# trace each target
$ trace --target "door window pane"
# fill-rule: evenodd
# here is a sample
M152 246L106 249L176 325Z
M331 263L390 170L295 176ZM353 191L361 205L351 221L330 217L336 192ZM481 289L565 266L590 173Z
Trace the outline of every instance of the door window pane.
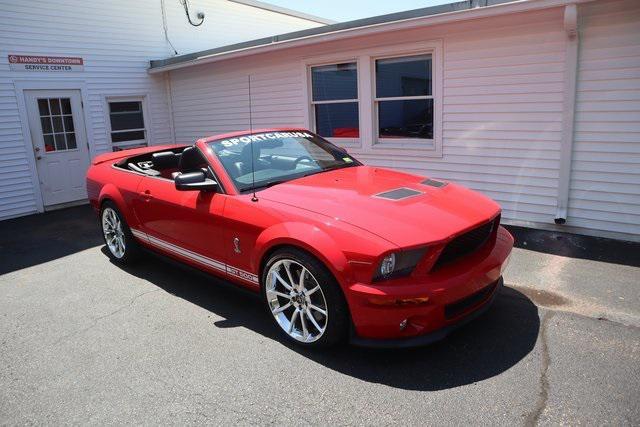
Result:
M376 60L376 98L432 95L431 60L431 55L414 56L397 58L382 59Z
M73 118L72 116L65 116L63 117L64 121L64 128L66 132L72 132L74 131Z
M46 152L50 152L55 151L54 139L53 134L48 134L50 135L44 135L44 142L45 150Z
M48 117L41 117L41 121L42 129L43 134L52 133L52 129L51 118L47 116Z
M414 100L380 101L378 104L378 112L379 138L416 138L433 139L433 99L418 99Z
M74 130L73 119L70 98L42 98L37 100L41 126L44 144L45 152L53 152L63 150L77 149L77 145ZM72 140L72 145L68 142Z
M53 116L52 118L53 124L53 128L54 132L63 132L62 121L62 117L58 116Z
M62 98L60 99L61 103L61 106L62 114L71 114L71 108L70 99L68 98Z
M334 137L355 138L359 137L359 121L358 106L357 102L352 102L348 103L341 103L319 104L315 104L315 113L316 131L320 136L327 137Z
M50 98L49 101L51 115L60 115L61 113L60 104L60 100L57 98Z
M50 115L49 105L47 99L38 99L38 104L40 115L41 116L46 116Z
M55 147L56 151L66 150L66 145L65 140L64 133L55 133L54 135L55 143Z
M77 147L76 139L75 137L75 133L71 132L70 133L66 133L67 148L70 149L76 149Z
M313 67L311 68L312 76L312 101L346 100L358 98L357 83L357 67L355 62L353 63L345 63Z

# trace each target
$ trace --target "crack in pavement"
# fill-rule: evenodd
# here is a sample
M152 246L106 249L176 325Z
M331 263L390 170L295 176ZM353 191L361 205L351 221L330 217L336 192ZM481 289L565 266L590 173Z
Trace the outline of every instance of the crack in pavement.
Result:
M549 389L548 370L550 363L550 359L547 336L548 326L555 313L554 311L547 311L542 322L540 333L542 360L541 359L540 389L536 405L533 411L527 415L525 423L526 426L533 426L537 425L541 416L546 408L549 395Z
M44 346L45 347L50 347L54 346L67 339L80 334L84 333L89 330L93 328L97 325L99 321L114 315L132 306L136 300L145 295L156 292L160 291L162 289L155 289L153 290L144 292L137 295L132 298L129 303L122 306L112 312L92 319L93 320L92 324L87 327L70 333L62 336L55 341L51 344Z

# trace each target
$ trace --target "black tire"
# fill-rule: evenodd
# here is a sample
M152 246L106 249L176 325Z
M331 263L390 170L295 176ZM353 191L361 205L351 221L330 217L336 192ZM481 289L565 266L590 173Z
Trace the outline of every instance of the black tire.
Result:
M138 259L141 252L140 248L122 214L114 203L110 201L105 201L101 207L99 219L99 223L106 249L106 253L113 262L124 265L129 265L133 263ZM107 212L113 212L117 217L121 224L122 236L124 244L124 249L122 255L115 251L114 250L107 240L107 233L105 233L105 226L104 217Z
M261 274L261 293L264 306L273 324L287 340L301 346L313 348L327 348L344 342L348 334L350 318L347 303L337 281L325 265L313 256L302 250L292 247L287 247L275 251L268 259ZM284 329L273 314L267 293L267 277L270 270L276 263L284 260L291 260L301 265L308 270L315 280L322 291L321 295L326 302L327 319L324 331L318 339L312 342L303 342L291 336Z

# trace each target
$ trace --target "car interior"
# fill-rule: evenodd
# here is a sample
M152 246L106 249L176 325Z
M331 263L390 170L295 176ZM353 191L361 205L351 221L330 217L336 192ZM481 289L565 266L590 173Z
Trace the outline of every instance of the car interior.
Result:
M144 174L150 176L174 180L178 174L202 171L208 174L208 165L205 159L199 151L193 146L184 147L157 152L144 154L123 159L115 166L125 169Z

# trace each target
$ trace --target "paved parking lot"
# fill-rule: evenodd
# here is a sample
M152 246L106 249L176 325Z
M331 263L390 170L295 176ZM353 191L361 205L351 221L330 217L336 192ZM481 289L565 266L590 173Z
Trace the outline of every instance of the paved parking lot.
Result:
M0 424L232 423L237 424L465 424L639 424L640 410L640 267L620 263L568 258L532 250L516 249L506 278L506 287L488 313L442 342L422 349L382 351L345 347L325 352L308 352L279 341L257 298L151 256L132 269L123 269L108 262L92 213L86 206L0 223ZM537 250L535 237L529 245Z

